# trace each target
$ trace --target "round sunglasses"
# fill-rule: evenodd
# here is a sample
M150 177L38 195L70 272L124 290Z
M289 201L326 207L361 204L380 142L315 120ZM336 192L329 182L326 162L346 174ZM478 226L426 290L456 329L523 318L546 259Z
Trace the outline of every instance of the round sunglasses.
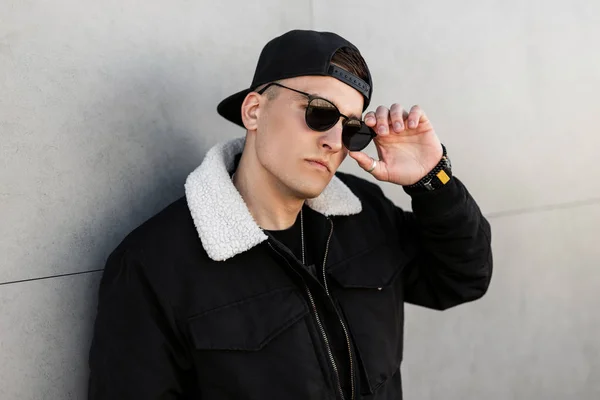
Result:
M359 151L365 148L371 141L377 135L373 129L365 124L362 120L355 118L348 117L340 113L338 108L329 100L306 93L274 82L268 84L257 93L262 95L270 86L276 86L284 88L306 96L309 101L305 114L305 120L308 127L312 130L322 132L330 129L337 124L340 118L344 118L342 133L342 141L345 147L351 151Z

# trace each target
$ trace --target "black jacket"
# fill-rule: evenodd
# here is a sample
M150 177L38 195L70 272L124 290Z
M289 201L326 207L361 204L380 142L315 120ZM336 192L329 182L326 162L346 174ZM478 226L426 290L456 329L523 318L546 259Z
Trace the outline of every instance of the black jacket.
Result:
M89 399L149 399L340 399L381 399L402 399L400 369L403 350L404 302L441 310L482 297L489 285L492 268L489 225L461 182L454 177L443 189L412 195L413 212L404 212L384 196L379 186L350 175L338 173L320 197L308 201L304 210L312 227L307 231L311 243L323 243L316 251L319 261L326 257L325 280L322 270L312 275L287 248L261 230L254 222L229 177L244 141L238 140L211 148L202 165L187 178L186 195L130 233L109 257L100 286L98 310L90 354Z

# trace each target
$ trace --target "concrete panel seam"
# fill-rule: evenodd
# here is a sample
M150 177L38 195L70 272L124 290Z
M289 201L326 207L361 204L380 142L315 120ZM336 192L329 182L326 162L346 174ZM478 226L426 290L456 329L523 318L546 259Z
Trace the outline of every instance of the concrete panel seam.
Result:
M519 215L536 213L552 211L562 209L569 209L592 205L596 204L600 204L600 198L592 198L584 200L541 206L519 209L505 211L495 212L485 214L486 218L490 219L514 216Z
M77 272L73 273L62 274L47 276L32 278L20 280L3 282L0 282L0 286L29 282L49 279L58 278L77 275L87 274L91 273L100 272L105 269L96 269L98 270L93 270Z

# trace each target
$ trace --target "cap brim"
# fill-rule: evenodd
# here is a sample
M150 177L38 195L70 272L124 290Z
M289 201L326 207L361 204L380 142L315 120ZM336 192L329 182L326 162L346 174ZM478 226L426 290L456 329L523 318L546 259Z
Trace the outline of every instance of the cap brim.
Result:
M241 106L245 98L252 90L250 89L246 89L230 96L220 102L217 107L217 111L221 116L230 121L238 125L243 128L245 128L241 117Z

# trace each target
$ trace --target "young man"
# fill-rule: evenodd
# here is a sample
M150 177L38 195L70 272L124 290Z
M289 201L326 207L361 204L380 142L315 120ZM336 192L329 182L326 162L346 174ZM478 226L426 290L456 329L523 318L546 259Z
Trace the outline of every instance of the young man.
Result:
M217 109L222 116L246 129L245 138L215 146L186 181L185 196L136 229L110 254L100 288L98 312L90 355L89 399L402 399L401 367L405 302L441 310L480 298L488 288L492 267L489 225L463 185L452 173L446 152L424 112L417 105L406 112L397 104L367 113L363 123L361 116L369 104L373 86L369 71L357 48L336 34L310 31L292 31L270 41L262 51L251 87L224 100ZM412 199L413 212L404 212L387 199L377 185L336 170L348 154L378 180L403 186ZM360 151L374 138L379 160L375 160Z

